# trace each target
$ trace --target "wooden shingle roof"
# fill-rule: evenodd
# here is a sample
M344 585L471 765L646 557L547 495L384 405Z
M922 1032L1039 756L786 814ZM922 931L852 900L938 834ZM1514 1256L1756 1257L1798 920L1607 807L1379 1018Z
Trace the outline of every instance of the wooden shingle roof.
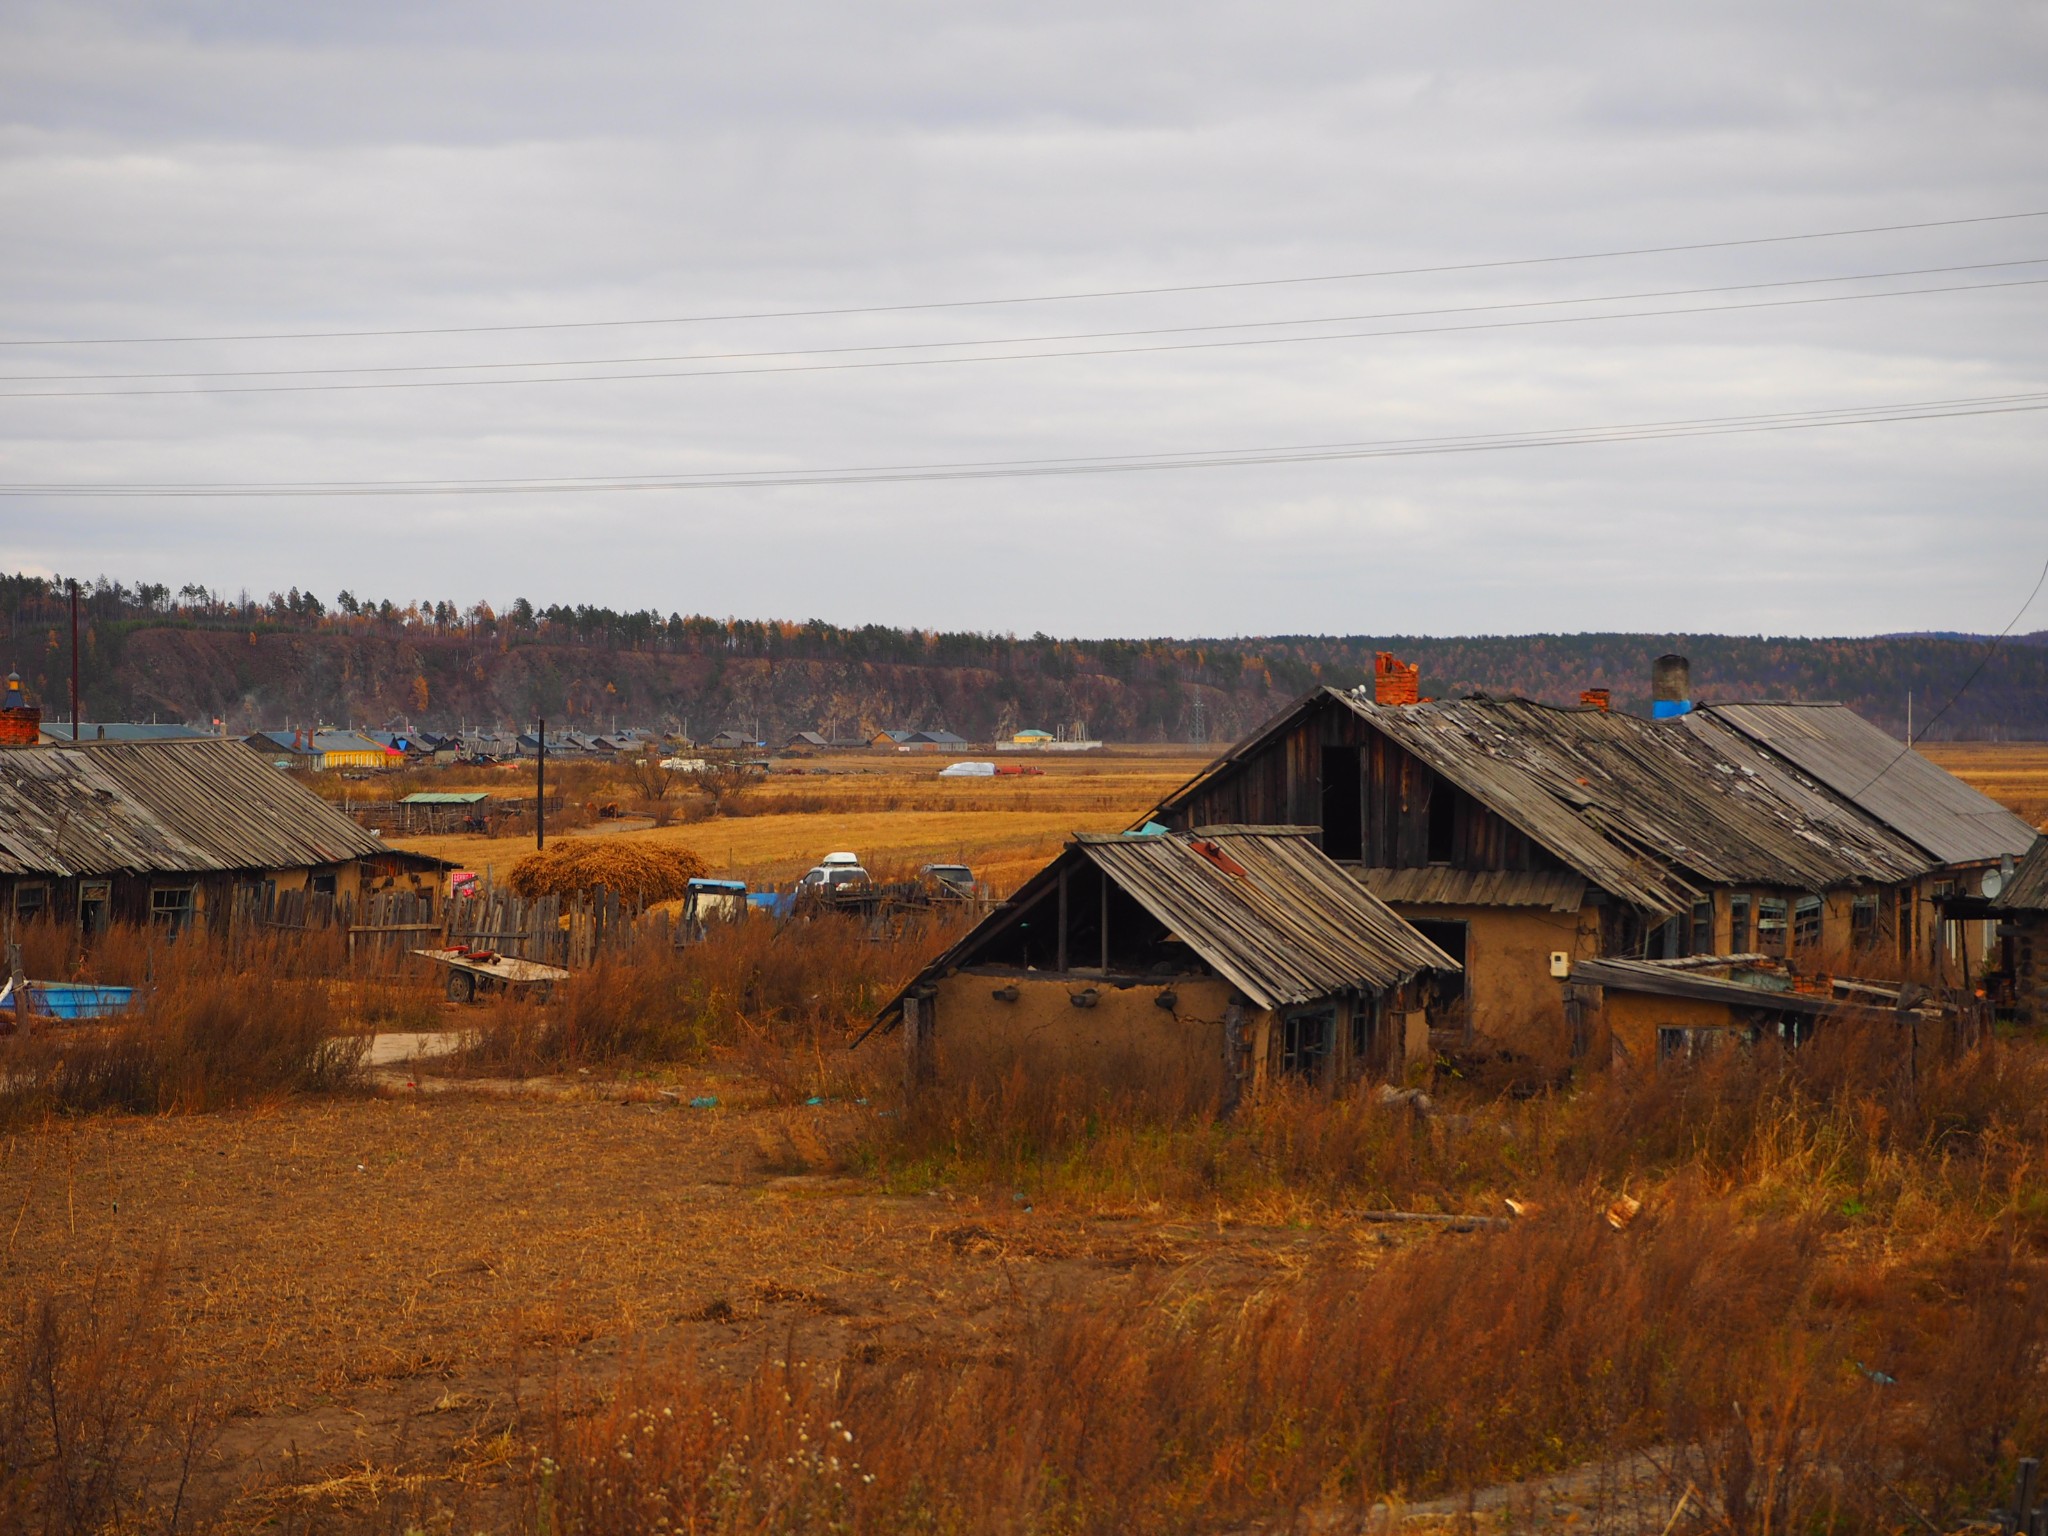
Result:
M982 946L1078 863L1092 864L1255 1005L1264 1009L1298 1005L1349 991L1386 992L1427 969L1457 971L1459 964L1370 893L1317 846L1315 829L1291 827L1206 827L1192 833L1153 835L1081 835L983 922L925 968L877 1013L877 1025L885 1027L900 1014L904 997L917 987L975 960Z
M128 873L194 873L310 867L388 851L382 842L240 741L199 740L34 748L0 752L0 873L62 876Z

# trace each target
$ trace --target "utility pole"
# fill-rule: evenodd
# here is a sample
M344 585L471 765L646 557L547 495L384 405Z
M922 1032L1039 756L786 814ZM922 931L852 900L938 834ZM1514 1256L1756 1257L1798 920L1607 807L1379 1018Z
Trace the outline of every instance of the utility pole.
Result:
M546 732L545 717L540 717L536 758L536 851L544 850L545 841L545 772Z
M70 710L73 745L78 745L80 717L79 684L79 590L76 578L69 580L71 645Z

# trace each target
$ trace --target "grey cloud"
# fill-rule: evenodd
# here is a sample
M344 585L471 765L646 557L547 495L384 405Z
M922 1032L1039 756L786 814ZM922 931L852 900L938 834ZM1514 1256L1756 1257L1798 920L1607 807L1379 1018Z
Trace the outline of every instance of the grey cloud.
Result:
M2043 16L2007 7L1791 8L1160 6L14 6L0 24L0 334L19 337L536 322L1118 287L1484 259L2048 207ZM0 563L272 587L595 601L729 612L1099 633L1671 627L1812 632L1998 624L2040 537L2041 417L2015 416L1761 437L1094 479L416 501L0 502ZM851 373L436 391L0 403L0 479L29 481L636 474L1160 451L1558 427L2044 388L2043 294L2022 288L1841 306L1251 349ZM2048 255L2048 222L1427 279L1022 308L608 332L0 353L0 373L358 366L858 345L1435 307Z

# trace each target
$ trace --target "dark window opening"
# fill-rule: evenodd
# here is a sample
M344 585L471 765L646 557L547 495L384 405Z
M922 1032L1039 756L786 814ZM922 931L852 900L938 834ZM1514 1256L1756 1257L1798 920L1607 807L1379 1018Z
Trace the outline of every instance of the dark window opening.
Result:
M1416 919L1410 924L1427 939L1460 964L1459 972L1431 972L1424 1004L1427 1010L1442 1012L1455 1019L1467 996L1469 925L1462 921Z
M1644 956L1649 959L1675 959L1681 957L1686 923L1682 917L1672 917L1650 931L1646 936Z
M1453 862L1456 840L1456 791L1440 777L1431 784L1428 807L1426 858L1432 864Z
M47 911L49 903L49 886L43 883L17 885L14 892L14 911L17 922L27 922L40 917Z
M314 873L309 876L308 888L312 895L333 896L337 893L337 874L331 873Z
M1693 955L1705 955L1714 953L1713 935L1714 925L1714 914L1711 900L1697 902L1692 906L1688 952Z
M1314 1080L1320 1079L1334 1039L1336 1010L1332 1007L1287 1015L1283 1020L1283 1037L1280 1070L1285 1075Z
M1354 1067L1367 1061L1371 1053L1378 1005L1361 998L1353 1000L1350 1016L1350 1050Z
M1467 952L1469 925L1462 921L1415 919L1410 925L1462 966L1467 963Z
M1868 949L1874 946L1877 940L1878 914L1878 900L1875 895L1855 897L1851 907L1851 928L1852 944L1859 949Z
M1321 809L1324 853L1332 859L1349 861L1363 859L1363 837L1361 751L1357 747L1337 746L1321 748Z
M1741 954L1749 952L1750 936L1751 898L1746 895L1733 895L1729 900L1730 929L1729 950L1730 954Z

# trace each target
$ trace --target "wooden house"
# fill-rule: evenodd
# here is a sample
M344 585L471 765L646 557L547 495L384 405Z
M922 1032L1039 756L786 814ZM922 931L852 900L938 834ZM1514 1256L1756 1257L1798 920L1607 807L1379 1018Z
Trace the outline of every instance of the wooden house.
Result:
M1326 687L1309 694L1164 802L1150 818L1175 829L1220 822L1314 827L1323 852L1465 966L1465 1039L1603 1051L1597 987L1572 985L1574 966L1599 957L1669 958L1751 952L1800 956L1814 966L1849 962L1859 953L1910 959L1942 866L1927 850L1740 731L1687 716L1656 722L1592 707L1566 708L1484 696L1392 706Z
M0 908L18 921L47 916L93 928L114 920L158 922L174 930L226 910L240 890L259 895L300 891L352 902L391 889L432 897L444 861L393 849L239 741L195 740L32 748L0 753Z
M874 1029L901 1031L910 1079L1000 1081L1019 1069L1040 1080L1064 1073L1173 1098L1190 1107L1228 1108L1245 1091L1284 1077L1332 1087L1364 1077L1397 1075L1428 1036L1421 1013L1431 979L1456 975L1457 964L1317 850L1313 828L1206 827L1178 834L1081 835L1002 906L927 967L881 1010Z

